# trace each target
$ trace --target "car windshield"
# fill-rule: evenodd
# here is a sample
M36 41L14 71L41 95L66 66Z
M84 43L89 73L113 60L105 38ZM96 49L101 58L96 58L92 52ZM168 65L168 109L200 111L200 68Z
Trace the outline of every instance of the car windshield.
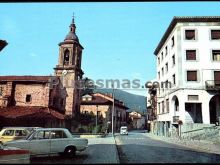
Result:
M26 140L28 140L32 134L36 131L34 128L26 138Z

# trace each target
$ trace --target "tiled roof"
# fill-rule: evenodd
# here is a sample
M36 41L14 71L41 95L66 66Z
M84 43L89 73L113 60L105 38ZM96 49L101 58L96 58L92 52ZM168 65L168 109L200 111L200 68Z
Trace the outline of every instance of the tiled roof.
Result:
M92 98L92 100L84 101L82 99L81 104L82 105L111 105L113 104L112 100L107 99L106 97L102 97L102 94L98 95L94 94L91 94ZM115 99L115 106L117 106L124 109L128 109L128 107L127 107L120 102L117 102L119 101ZM111 96L107 96L109 97L113 98ZM106 96L105 94L104 96Z
M188 16L183 17L179 16L181 17L174 16L170 24L160 41L157 47L154 52L155 55L157 55L165 42L168 37L177 23L182 22L220 22L220 16L190 16L186 17Z
M7 118L11 118L9 119L16 118L35 118L39 119L52 118L56 118L62 120L64 119L64 115L54 110L47 107L40 107L28 106L30 107L24 106L12 106L10 107L0 108L0 117Z
M34 82L32 81L37 82L49 82L50 78L54 76L0 76L0 81L30 81Z

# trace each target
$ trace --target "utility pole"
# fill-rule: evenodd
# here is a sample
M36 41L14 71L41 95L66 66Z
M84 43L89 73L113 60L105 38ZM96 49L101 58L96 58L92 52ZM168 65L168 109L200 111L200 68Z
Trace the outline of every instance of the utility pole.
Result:
M97 107L96 114L96 132L97 134L97 130L98 120L98 105L95 106Z
M112 136L114 136L114 108L115 110L114 103L114 84L112 85L113 91L112 96L113 100L112 113Z

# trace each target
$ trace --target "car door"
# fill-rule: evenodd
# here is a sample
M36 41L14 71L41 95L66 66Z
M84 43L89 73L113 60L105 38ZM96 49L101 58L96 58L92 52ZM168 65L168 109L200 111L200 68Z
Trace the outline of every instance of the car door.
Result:
M32 155L47 154L51 153L50 152L50 131L48 130L39 130L35 132L35 133L30 140L30 151Z
M66 133L62 130L52 130L51 133L51 153L56 153L63 152L68 143L68 139Z

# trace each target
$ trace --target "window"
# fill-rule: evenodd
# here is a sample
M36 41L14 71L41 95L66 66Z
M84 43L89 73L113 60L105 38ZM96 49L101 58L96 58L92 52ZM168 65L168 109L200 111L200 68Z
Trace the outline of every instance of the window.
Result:
M196 50L186 50L186 60L196 60Z
M195 30L185 30L185 39L188 40L195 40Z
M37 131L33 138L35 140L45 139L49 139L50 132L48 131L39 131L38 133Z
M166 68L166 74L168 71L168 63L165 64Z
M166 99L166 108L168 114L169 111L169 99Z
M64 56L63 65L69 65L69 53L70 55L68 48L66 51L65 49Z
M27 94L26 97L26 102L31 102L31 98L32 99L30 94Z
M158 56L158 66L160 63L160 58Z
M213 61L220 61L220 50L212 50L212 57Z
M169 54L168 53L168 50L166 45L165 50L165 55Z
M214 71L214 77L215 85L220 85L220 71Z
M170 81L169 83L167 79L165 82L165 88L170 88L171 86Z
M175 64L175 55L173 55L172 58L172 63L174 67Z
M27 136L28 134L28 132L24 130L15 130L15 136Z
M187 71L187 81L197 81L197 71Z
M174 36L173 36L171 40L171 46L173 47L175 45Z
M175 77L175 73L172 77L173 81L174 86L176 84Z
M0 96L4 95L3 94L3 87L0 87Z
M211 30L211 39L214 40L219 40L220 38L220 30Z
M161 63L163 60L163 51L161 54Z
M164 74L164 68L162 68L162 77Z
M199 99L198 95L188 95L188 101L197 101Z
M165 109L164 102L164 101L162 101L162 113L164 113L164 107Z
M14 134L14 130L7 130L1 135L6 136L13 136Z
M158 72L158 79L160 79L160 72Z
M160 114L160 103L158 103L158 114Z
M51 139L56 139L63 138L67 138L67 136L64 131L60 130L54 130L56 131L51 131Z

